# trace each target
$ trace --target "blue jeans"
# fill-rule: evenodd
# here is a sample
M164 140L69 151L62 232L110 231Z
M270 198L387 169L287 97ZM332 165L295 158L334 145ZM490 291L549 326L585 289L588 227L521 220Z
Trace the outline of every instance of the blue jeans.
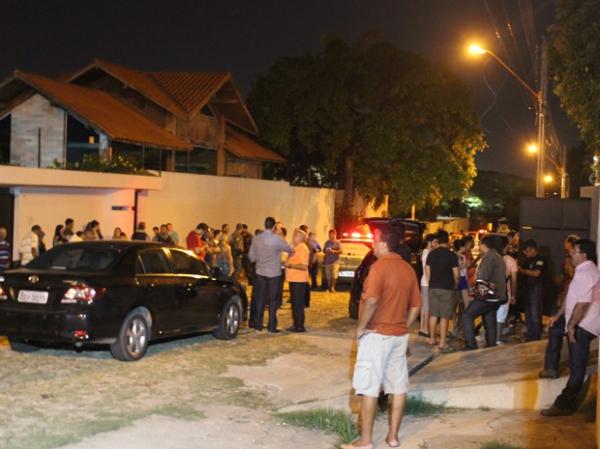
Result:
M497 329L496 314L500 304L496 302L490 302L483 300L474 299L465 310L462 317L463 321L464 335L466 345L466 349L477 349L478 347L475 335L475 319L481 315L486 331L486 346L491 347L496 346Z
M559 409L573 411L577 410L579 395L584 383L587 366L590 347L592 341L596 336L582 328L576 326L575 333L576 343L569 342L569 378L565 387L557 398L554 403Z
M562 346L565 335L565 329L566 327L564 314L550 327L548 341L545 353L544 369L559 371Z
M525 304L526 329L526 340L541 340L542 332L542 324L541 320L542 318L543 296L543 285L528 286Z
M226 277L228 277L230 272L230 268L231 268L228 262L219 262L219 264L218 265L221 270L221 274Z

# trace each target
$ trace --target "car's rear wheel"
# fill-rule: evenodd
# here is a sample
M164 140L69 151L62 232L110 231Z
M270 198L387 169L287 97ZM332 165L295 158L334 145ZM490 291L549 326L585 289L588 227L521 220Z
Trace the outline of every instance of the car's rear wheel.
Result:
M9 343L12 350L16 352L27 353L38 351L40 348L27 342L26 340L9 337Z
M237 335L240 327L242 313L241 312L241 306L239 298L233 297L228 300L223 309L219 319L219 326L214 332L215 337L219 339L226 340L234 339Z
M146 318L146 313L140 309L136 309L129 314L124 320L120 329L116 342L110 346L110 350L113 357L118 360L125 361L135 361L141 359L147 351L150 338L150 327Z

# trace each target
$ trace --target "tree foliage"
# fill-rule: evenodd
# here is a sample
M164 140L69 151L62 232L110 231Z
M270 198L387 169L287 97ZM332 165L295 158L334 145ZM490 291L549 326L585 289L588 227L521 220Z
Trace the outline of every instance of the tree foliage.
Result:
M488 222L494 222L502 218L507 218L512 227L517 228L519 224L520 206L520 198L535 195L535 180L510 174L493 171L478 170L476 178L467 196L461 200L443 200L437 207L420 210L418 216L427 220L434 220L440 215L446 216L463 217L468 216L471 220L471 226L480 228L485 226Z
M600 153L600 0L559 0L557 4L557 21L551 28L551 45L549 51L549 61L554 83L554 90L560 99L563 107L569 116L577 125L584 139L588 143L587 147L593 152Z
M389 195L391 209L396 212L407 211L413 203L419 207L438 204L442 198L461 198L471 185L476 173L474 158L476 152L485 148L484 137L472 108L470 90L444 65L431 63L417 55L399 50L389 43L368 37L351 46L339 39L330 39L319 53L278 59L270 68L267 74L257 79L248 100L251 109L264 139L288 157L293 167L304 166L307 173L316 167L324 180L334 181L345 188L345 200L353 199L355 189L364 196L375 199Z

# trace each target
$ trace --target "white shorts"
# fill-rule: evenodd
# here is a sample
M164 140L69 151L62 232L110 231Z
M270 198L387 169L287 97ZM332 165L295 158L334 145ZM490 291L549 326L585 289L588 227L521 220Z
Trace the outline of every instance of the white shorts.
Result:
M504 323L506 320L508 315L509 307L509 302L506 302L499 307L497 311L497 315L496 320L499 323Z
M388 336L370 332L359 339L357 358L353 378L353 386L356 395L363 395L371 397L378 397L382 386L386 394L404 394L408 392L409 378L407 359L407 352L409 335L399 336Z

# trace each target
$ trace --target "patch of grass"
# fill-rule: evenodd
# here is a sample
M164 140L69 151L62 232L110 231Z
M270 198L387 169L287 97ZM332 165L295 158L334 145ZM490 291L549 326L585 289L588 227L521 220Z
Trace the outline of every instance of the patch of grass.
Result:
M496 441L486 443L482 444L481 449L525 449L525 448L521 446L517 446L510 444L505 443Z
M329 409L313 409L315 410L299 411L275 414L275 416L287 424L313 430L318 430L337 435L338 435L341 444L350 443L358 437L357 428L351 415L343 412Z
M491 411L491 408L489 407L484 406L480 406L478 409L481 411L487 412Z
M405 413L408 415L417 416L428 416L455 412L461 409L453 407L448 407L443 404L435 404L423 399L420 397L408 397L406 403Z

